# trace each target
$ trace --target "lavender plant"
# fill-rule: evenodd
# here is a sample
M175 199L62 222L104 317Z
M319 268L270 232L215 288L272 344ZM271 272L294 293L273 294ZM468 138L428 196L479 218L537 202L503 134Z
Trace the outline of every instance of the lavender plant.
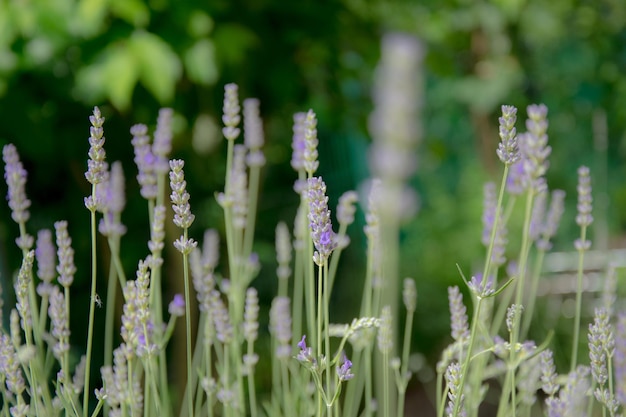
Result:
M386 39L371 124L375 139L371 161L380 178L372 179L366 210L366 267L360 310L349 323L334 323L330 303L342 251L349 244L348 226L354 222L359 194L347 190L339 200L334 229L325 180L319 175L317 117L312 110L294 115L292 167L300 203L291 234L286 222L276 225L276 255L278 290L269 310L270 357L257 350L261 338L259 295L253 284L261 266L253 249L260 178L265 162L263 128L258 99L245 99L242 114L236 84L225 85L223 134L227 142L224 190L216 196L223 210L226 254L219 255L219 237L213 229L204 232L201 247L191 235L194 222L182 159L170 159L172 109L160 110L152 141L145 124L130 128L141 197L146 200L148 223L146 251L133 274L125 270L120 258L126 226L121 223L125 200L125 181L121 162L106 163L104 116L94 107L90 130L86 177L92 192L84 199L91 221L91 271L76 270L70 225L65 219L54 223L54 237L51 229L38 230L36 243L28 229L30 203L25 191L27 175L14 145L3 147L7 198L23 260L13 284L17 302L10 315L10 328L0 332L0 416L66 415L71 416L247 416L404 416L407 389L413 375L410 365L412 331L417 305L417 285L411 277L402 281L403 318L397 302L398 231L406 180L416 165L406 151L414 147L418 128L413 118L419 107L418 93L401 91L421 59L420 45L404 37ZM458 266L472 305L471 321L459 285L448 290L452 340L436 366L435 408L438 417L477 416L484 400L499 395L497 415L590 416L596 408L612 417L623 413L626 396L626 315L616 312L614 275L607 282L603 307L597 309L588 333L589 359L577 355L581 318L581 286L585 253L590 247L586 229L592 222L590 171L583 167L579 170L577 222L582 232L574 246L580 253L570 373L558 375L548 338L539 344L526 340L535 312L535 300L544 258L557 231L565 199L563 190L548 191L545 175L551 150L547 143L547 108L542 105L528 106L527 133L516 133L517 108L503 105L496 152L504 167L499 189L493 182L485 185L482 242L487 250L481 268L468 278ZM76 358L70 342L70 324L71 288L77 274L90 276L88 332L84 357ZM171 394L167 350L178 319L185 316L185 387L180 399ZM172 247L182 254L179 271L185 294L176 294L165 309L161 287L167 270L163 253ZM510 235L507 228L517 198L525 193L520 251L515 260L517 267L504 272ZM106 303L103 366L100 370L101 387L90 374L95 339L94 320L103 299ZM96 233L103 235L112 255L107 277L100 277ZM271 361L271 382L264 388L256 370L260 361ZM192 339L192 308L194 295L199 309L195 345ZM166 235L170 221L181 230L175 240ZM115 328L116 304L121 304L120 328ZM169 195L173 217L169 218L165 199ZM243 118L243 143L237 143ZM542 406L537 393L541 389L546 396ZM120 288L124 299L115 300ZM396 327L404 319L404 331ZM114 347L115 335L122 342Z

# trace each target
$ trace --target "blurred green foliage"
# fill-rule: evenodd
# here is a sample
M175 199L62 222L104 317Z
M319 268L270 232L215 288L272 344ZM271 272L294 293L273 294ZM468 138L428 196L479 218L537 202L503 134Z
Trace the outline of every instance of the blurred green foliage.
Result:
M193 232L200 238L203 227L221 227L223 219L212 195L222 187L225 161L220 137L222 88L226 82L238 82L242 97L260 97L265 124L267 165L264 174L257 247L264 267L257 284L266 302L274 291L273 232L278 219L292 219L298 201L291 189L294 178L289 164L292 113L312 108L318 113L321 160L320 172L327 180L332 206L343 191L358 187L367 176L367 118L371 107L370 88L382 33L399 29L419 36L428 47L420 167L413 182L421 196L421 212L405 226L402 238L404 256L403 273L417 277L419 294L416 342L422 352L435 356L448 330L445 286L459 282L455 261L469 269L484 255L480 245L482 184L486 179L497 180L501 170L495 154L499 105L505 103L520 107L520 131L526 104L543 101L550 109L551 168L548 177L550 187L567 190L569 208L564 219L565 234L555 247L569 251L574 234L573 217L577 165L588 164L598 174L595 192L606 197L596 217L607 222L612 240L622 236L626 227L626 193L623 133L626 129L626 3L620 0L482 0L341 0L284 2L280 0L191 1L95 0L16 1L0 0L0 143L15 142L29 173L27 192L33 201L31 234L61 218L69 219L79 268L76 291L87 291L88 214L81 200L89 192L84 176L90 107L97 104L104 110L108 160L122 160L128 180L129 205L122 221L133 225L124 243L125 265L129 271L144 253L147 236L146 206L138 197L128 129L136 122L154 124L159 106L171 106L176 110L174 156L186 158L192 208L198 217ZM336 295L350 305L351 286L360 285L363 263L362 225L353 226L353 248L346 253L338 284L346 295ZM19 254L12 242L17 232L5 204L1 206L0 236L3 284L19 264ZM592 122L595 114L606 114L608 142L603 146ZM350 319L348 309L337 311L338 318Z

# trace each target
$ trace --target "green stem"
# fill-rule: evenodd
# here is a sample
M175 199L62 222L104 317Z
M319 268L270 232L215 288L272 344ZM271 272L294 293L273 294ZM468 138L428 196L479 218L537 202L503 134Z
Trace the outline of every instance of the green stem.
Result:
M586 227L584 224L581 228L581 238L580 236L581 247L579 250L578 266L577 279L576 306L574 328L573 347L570 366L570 372L574 371L577 363L578 349L580 334L580 328L582 305L582 292L583 282L584 260L584 251L585 253L584 245L586 241Z
M193 417L193 411L192 380L192 371L191 334L191 314L190 305L191 301L189 279L188 255L183 252L183 270L184 276L185 306L186 338L187 385L189 394L187 400L187 404L189 416ZM183 239L186 243L188 240L188 229L184 227L183 234Z
M96 213L94 208L91 212L91 253L92 261L91 288L89 306L90 304L89 313L88 336L87 343L86 360L84 386L83 401L83 417L87 417L88 413L88 404L90 389L90 376L91 360L93 340L95 305L96 288L97 268L96 235ZM95 184L92 187L92 195L95 196Z

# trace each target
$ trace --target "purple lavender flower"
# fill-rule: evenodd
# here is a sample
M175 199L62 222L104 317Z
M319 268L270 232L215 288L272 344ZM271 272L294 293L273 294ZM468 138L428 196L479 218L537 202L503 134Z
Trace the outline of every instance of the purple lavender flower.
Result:
M184 316L185 312L185 302L184 297L180 294L175 294L173 299L168 306L168 310L169 314L173 316L180 317Z
M351 371L352 363L346 356L344 353L343 357L343 361L341 365L336 368L337 375L340 381L347 381L351 379L355 376Z
M514 106L504 105L501 107L502 115L499 119L499 133L501 140L497 150L497 154L501 161L507 165L511 165L517 162L520 158L520 152L517 144L516 131L515 126L517 109Z
M465 306L463 303L463 296L460 291L458 286L448 287L449 309L450 308L452 337L455 341L463 341L469 339L469 333L468 319Z
M345 191L339 199L339 202L337 208L337 219L340 224L350 225L354 222L354 218L356 211L355 205L358 200L358 194L354 191Z
M305 152L306 148L305 131L305 121L307 116L305 112L295 113L293 117L294 123L293 128L292 151L291 166L296 171L300 171L305 169Z
M8 204L12 212L12 219L17 223L23 223L27 222L30 216L28 209L31 204L30 200L26 197L25 188L27 177L27 172L23 167L16 149L13 144L8 144L3 147L3 160L5 164L5 173L4 177L8 187L8 192L7 196Z
M307 364L313 367L315 367L317 363L316 359L313 356L312 352L312 348L306 345L306 335L303 335L300 342L296 345L301 349L296 357L296 359L302 363Z
M609 319L605 309L601 308L596 308L594 316L594 323L589 325L588 341L591 371L593 377L597 384L601 386L605 384L608 378L607 355L613 356L615 343L613 335L610 328Z
M312 239L316 249L314 256L314 260L319 267L324 264L336 246L330 216L330 211L328 208L328 198L326 195L326 186L321 177L313 177L308 180L308 192L309 212L308 216Z
M150 144L150 140L147 134L148 128L143 124L138 124L131 127L130 132L133 137L131 142L133 146L135 155L134 160L138 169L137 180L140 186L140 194L146 199L156 199L157 193L157 178L155 170L157 158L153 153Z

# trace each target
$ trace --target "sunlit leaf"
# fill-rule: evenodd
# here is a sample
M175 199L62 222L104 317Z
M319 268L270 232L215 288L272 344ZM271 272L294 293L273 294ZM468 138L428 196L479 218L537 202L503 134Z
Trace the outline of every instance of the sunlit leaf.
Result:
M77 77L77 94L85 101L92 103L107 97L118 110L125 110L129 108L131 102L133 91L139 77L137 61L133 51L125 44L120 43L110 47L97 57L95 62L81 69Z
M181 75L181 64L178 57L169 44L156 35L142 31L138 31L133 34L129 41L129 45L138 65L139 71L139 79L142 84L159 102L163 104L169 102L174 98L175 86Z
M81 0L78 5L75 17L72 23L73 28L73 32L89 37L101 32L106 22L104 18L106 14L109 0Z
M124 20L135 27L140 28L146 27L150 19L150 11L147 5L142 0L110 0L111 4L111 10L112 14Z
M184 57L184 63L187 74L190 80L198 84L205 85L209 85L215 83L218 76L218 71L215 60L215 49L213 43L208 39L201 39L185 52Z

